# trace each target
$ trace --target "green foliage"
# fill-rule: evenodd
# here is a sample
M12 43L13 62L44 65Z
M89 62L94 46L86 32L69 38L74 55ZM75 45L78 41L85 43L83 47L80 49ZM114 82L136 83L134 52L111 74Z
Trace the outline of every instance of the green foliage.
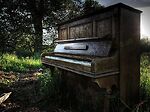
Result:
M43 41L48 40L53 41L57 36L57 29L56 24L71 18L82 15L83 14L90 13L100 8L102 8L100 4L97 2L93 0L87 0L84 2L81 0L21 0L23 1L17 0L0 0L0 25L0 39L0 52L11 52L15 51L19 52L23 51L32 53L33 52L41 52L42 48ZM45 31L48 36L44 39L43 37Z
M0 3L0 31L0 44L1 42L0 49L1 52L12 51L10 52L15 51L16 47L20 48L21 46L21 50L28 48L29 51L41 52L42 48L43 29L47 31L47 33L51 33L55 36L50 36L52 41L54 37L56 37L57 32L56 31L56 24L64 19L69 17L68 15L74 16L72 14L76 15L75 14L81 12L77 9L79 9L81 4L79 4L80 0L29 0L21 0L23 1L17 0L1 0ZM54 28L54 30L51 29Z
M150 39L147 37L143 38L141 40L141 50L142 54L144 52L150 52Z
M55 45L53 44L50 46L46 45L41 48L43 48L42 51L44 53L49 52L53 52L55 47Z
M16 48L15 48L17 53L19 54L23 53L21 54L26 54L24 53L28 54L32 54L34 51L34 36L32 35L27 34L29 35L25 34L24 34L20 37L21 38L17 40Z
M21 72L25 72L31 70L41 68L42 66L40 59L36 59L33 57L29 57L31 58L27 57L26 58L22 57L20 58L13 54L3 54L0 58L0 65L2 70L7 71Z
M142 55L141 55L140 70L140 75L141 73L140 80L140 98L139 96L140 101L139 104L137 104L135 108L134 108L132 112L149 112L150 108L149 104L150 106L150 54L144 54Z
M55 104L59 104L61 96L60 95L61 80L60 79L59 74L56 70L54 73L54 75L52 75L49 69L45 69L43 73L40 75L39 74L40 88L40 93L42 97L43 95L44 99L48 99L44 101L43 104L47 104L51 102Z
M84 5L83 3L83 8L84 14L88 14L101 9L105 7L103 6L102 6L99 4L100 3L94 0L85 0Z
M0 35L0 51L3 52L14 51L15 49L16 44L18 39L22 36L23 33L31 33L31 28L32 24L30 24L31 22L31 17L27 16L30 14L26 11L28 10L24 10L25 7L24 6L19 0L15 0L15 1L10 0L4 1L6 0L1 0L0 3L1 4L0 9L0 32L1 30Z
M141 91L141 92L145 92L145 95L148 97L150 97L150 55L143 55L141 58L140 73L141 71L141 89L143 90L143 89L146 91Z

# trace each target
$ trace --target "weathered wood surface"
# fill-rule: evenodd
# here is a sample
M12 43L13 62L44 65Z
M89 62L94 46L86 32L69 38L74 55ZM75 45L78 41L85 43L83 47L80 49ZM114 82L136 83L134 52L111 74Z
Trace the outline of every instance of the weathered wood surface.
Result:
M54 66L58 63L60 68L67 70L76 69L70 73L72 78L67 79L68 83L72 83L74 75L77 76L83 75L79 71L92 71L92 73L96 73L97 71L101 71L105 68L108 70L114 69L118 71L113 74L115 76L110 77L105 75L99 79L99 77L93 77L98 85L103 85L104 88L111 88L114 84L120 92L118 97L128 105L133 107L133 104L137 103L138 99L139 92L140 70L139 48L140 34L140 13L142 12L131 7L127 6L123 4L118 4L113 6L106 8L98 13L91 14L91 16L87 16L71 20L67 22L60 24L59 28L59 32L58 39L59 39L58 44L54 52L60 56L65 57L71 59L77 58L81 60L84 58L90 60L94 66L91 70L91 67L85 68L81 65L75 65L65 62L61 61L57 61L51 60L52 62L49 66ZM111 41L111 46L107 54L107 50L99 47L92 50L88 52L88 48L80 50L77 46L78 49L64 49L67 44L71 43L75 44L81 41L85 41L85 45L89 42L90 44L91 39L97 37L97 42L107 41ZM87 74L87 78L81 76L84 83L88 85L88 81L90 77ZM92 51L99 55L89 55ZM95 46L101 46L100 42ZM86 91L83 87L80 91ZM101 52L105 54L107 55L100 55ZM46 65L51 61L47 61ZM107 58L106 60L101 57ZM69 66L65 67L68 63ZM53 56L57 56L54 53ZM95 63L99 61L101 63ZM101 58L96 58L99 56ZM109 87L106 86L109 85Z

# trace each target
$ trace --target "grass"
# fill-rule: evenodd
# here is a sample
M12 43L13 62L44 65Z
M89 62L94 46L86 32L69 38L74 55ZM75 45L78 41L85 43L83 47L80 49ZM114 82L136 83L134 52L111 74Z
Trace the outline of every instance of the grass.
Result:
M26 72L34 69L38 69L42 67L42 66L41 62L39 58L29 57L17 57L16 55L12 54L2 54L0 57L0 68L1 70L9 72L9 71L18 72Z
M62 84L61 83L60 77L55 77L59 75L56 72L54 76L52 76L50 71L49 70L45 70L39 77L40 85L41 83L40 91L41 95L45 97L45 99L47 99L45 103L52 102L57 104L55 105L61 104L68 101L62 100L65 97L69 97L64 95L68 95L68 94L62 94L61 89ZM42 65L39 57L38 56L34 57L17 57L16 55L12 54L2 54L4 55L0 56L0 69L4 71L11 72L9 71L18 72L24 72L29 71L34 69L38 69L42 67ZM132 112L149 112L150 110L150 71L150 54L143 54L141 57L140 70L141 74L140 81L140 100L139 104L137 104ZM8 82L7 82L5 83L10 83ZM62 102L63 101L65 102Z

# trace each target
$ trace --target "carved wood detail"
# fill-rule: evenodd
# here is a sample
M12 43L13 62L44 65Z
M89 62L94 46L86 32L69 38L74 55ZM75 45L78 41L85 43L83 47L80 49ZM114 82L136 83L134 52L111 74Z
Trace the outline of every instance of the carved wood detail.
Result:
M70 33L69 39L70 37L70 39L77 38L81 38L92 37L92 23L87 23L85 24L84 24L76 26L70 27L69 31Z
M67 29L65 27L64 29L60 29L60 35L59 39L62 40L66 40L67 38Z
M96 26L97 30L97 32L96 30L97 34L97 37L102 38L106 36L108 36L112 35L112 19L110 18L106 19L100 21L97 21L96 24L97 28Z

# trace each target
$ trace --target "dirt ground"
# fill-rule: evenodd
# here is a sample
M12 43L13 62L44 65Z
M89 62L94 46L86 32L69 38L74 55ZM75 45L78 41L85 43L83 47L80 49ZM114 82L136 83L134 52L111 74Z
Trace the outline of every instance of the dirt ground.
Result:
M42 102L47 99L42 99L38 93L39 83L37 76L39 73L38 71L34 71L27 73L22 74L18 73L9 72L9 73L1 71L0 72L0 95L4 93L11 92L13 92L12 93L8 99L0 105L0 112L67 112L63 110L52 104L44 105L42 105Z

